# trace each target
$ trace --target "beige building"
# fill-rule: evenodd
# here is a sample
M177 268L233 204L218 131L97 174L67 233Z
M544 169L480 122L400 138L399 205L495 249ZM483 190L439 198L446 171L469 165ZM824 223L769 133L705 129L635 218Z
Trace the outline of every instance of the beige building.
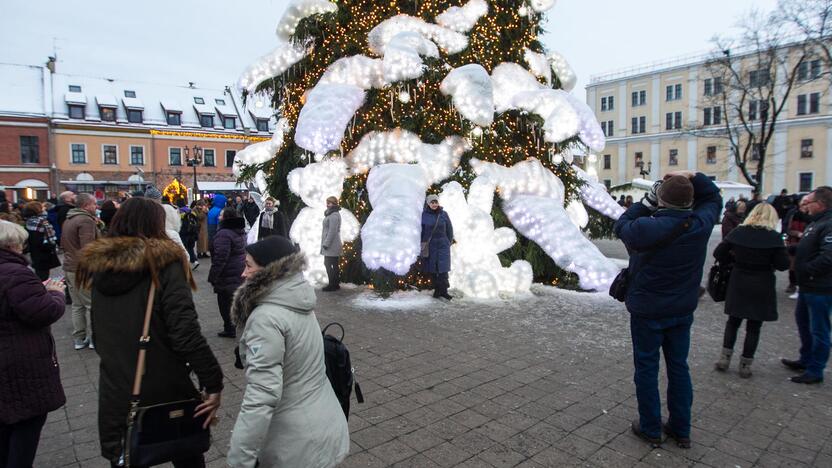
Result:
M704 173L718 181L747 183L730 156L728 139L709 135L724 128L725 117L712 97L720 93L721 81L707 69L704 55L644 66L593 77L587 88L587 101L597 117L607 137L606 149L598 155L597 170L599 180L609 186L625 184L636 178L655 179L672 170L692 170ZM790 192L807 191L821 185L832 185L832 116L829 83L822 75L823 62L814 59L801 68L798 87L793 90L778 120L775 133L768 148L763 183L763 195L776 193L785 188ZM744 75L752 73L741 60Z

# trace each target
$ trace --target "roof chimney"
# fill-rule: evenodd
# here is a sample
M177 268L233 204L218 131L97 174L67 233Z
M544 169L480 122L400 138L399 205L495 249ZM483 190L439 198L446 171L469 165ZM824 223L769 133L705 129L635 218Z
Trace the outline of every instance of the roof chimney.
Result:
M56 69L56 57L52 56L49 56L46 65L47 69L49 69L50 73L55 73Z
M195 83L193 82L189 82L189 88L194 89L195 87Z

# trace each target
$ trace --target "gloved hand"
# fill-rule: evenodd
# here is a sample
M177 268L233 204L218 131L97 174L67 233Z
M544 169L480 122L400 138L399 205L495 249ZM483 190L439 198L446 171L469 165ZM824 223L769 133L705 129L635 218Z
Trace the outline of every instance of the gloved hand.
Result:
M658 210L658 201L657 192L659 187L662 183L662 181L656 181L653 185L650 191L645 194L642 200L642 204L652 211Z

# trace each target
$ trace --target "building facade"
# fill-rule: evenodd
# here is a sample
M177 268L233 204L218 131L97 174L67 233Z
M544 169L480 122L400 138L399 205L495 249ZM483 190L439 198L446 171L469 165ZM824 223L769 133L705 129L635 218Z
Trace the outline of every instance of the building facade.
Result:
M704 55L593 77L587 89L587 103L593 110L607 137L607 148L598 155L597 170L599 180L610 186L625 184L638 177L653 180L672 170L690 170L702 172L719 181L747 183L732 159L728 140L719 136L719 130L724 129L725 117L715 98L721 91L722 81L709 72ZM832 96L829 92L829 81L823 78L821 61L807 61L806 73L801 73L798 85L789 97L775 127L775 133L767 149L762 194L778 193L783 189L793 192L805 192L818 186L832 184ZM744 74L753 73L740 61Z

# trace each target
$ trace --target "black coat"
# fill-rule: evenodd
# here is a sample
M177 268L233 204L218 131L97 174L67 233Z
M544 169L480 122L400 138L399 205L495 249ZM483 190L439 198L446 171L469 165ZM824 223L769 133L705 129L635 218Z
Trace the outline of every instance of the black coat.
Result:
M28 245L32 263L32 267L36 270L47 270L62 266L56 251L56 245L50 242L44 242L45 233L34 230L26 229L29 234L28 241Z
M739 226L730 233L727 237L715 250L713 254L717 261L723 264L734 264L733 269L729 280L724 312L730 316L745 319L763 321L774 321L778 319L774 269L782 271L788 269L790 261L781 235L775 231L759 227Z
M828 295L832 294L832 210L829 210L814 217L813 222L807 226L797 247L795 258L795 269L797 276L797 282L801 292Z
M142 384L140 404L144 406L199 397L200 392L191 381L190 372L196 374L200 387L211 393L219 393L223 387L221 369L201 332L191 290L194 286L187 257L181 247L167 239L142 239L134 237L115 237L97 240L84 249L77 270L77 282L83 287L91 284L93 337L100 359L99 386L99 433L102 455L113 462L121 453L121 439L126 428L126 420L137 359L138 348L151 280L156 279L157 285L150 327L150 342L146 360L146 370Z
M208 281L213 287L215 292L233 292L243 283L242 274L245 268L245 249L246 243L245 222L242 217L221 220L219 224L219 229L215 235L211 253L211 267L209 272Z

